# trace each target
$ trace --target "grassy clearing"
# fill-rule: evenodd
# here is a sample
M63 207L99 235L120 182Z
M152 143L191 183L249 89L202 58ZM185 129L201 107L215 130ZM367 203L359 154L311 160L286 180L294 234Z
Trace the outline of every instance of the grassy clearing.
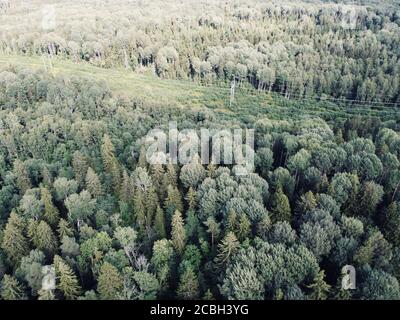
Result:
M139 74L121 69L105 69L86 63L75 63L65 60L53 59L53 67L52 71L54 75L71 75L89 78L99 81L105 81L111 90L118 95L132 96L180 107L196 107L201 108L205 107L212 109L224 118L235 118L239 117L243 120L250 122L265 117L280 119L288 118L321 117L327 120L336 120L340 118L347 118L359 115L375 116L385 120L393 120L400 121L400 113L398 109L386 107L352 106L340 105L325 101L297 100L288 101L279 95L256 94L258 92L238 89L236 95L234 106L229 109L229 89L216 86L201 86L193 82L174 80L163 80L148 72L144 74ZM44 69L44 64L41 57L35 57L8 55L0 55L0 66L13 65L31 69Z

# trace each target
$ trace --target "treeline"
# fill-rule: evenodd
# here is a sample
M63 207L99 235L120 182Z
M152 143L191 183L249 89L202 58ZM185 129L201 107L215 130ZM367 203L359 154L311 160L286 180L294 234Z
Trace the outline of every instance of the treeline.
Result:
M330 124L319 118L292 120L261 119L248 125L256 129L256 173L237 177L233 166L202 166L195 159L187 165L150 166L145 160L142 137L154 127L167 128L169 120L176 120L180 128L232 128L243 123L225 121L218 114L206 109L184 110L113 96L104 84L77 78L54 77L38 72L9 69L0 73L0 293L1 299L146 299L167 298L192 299L400 299L400 257L400 135L397 123L376 118L351 119ZM342 266L352 264L357 270L357 290L342 291ZM57 287L45 286L43 266L54 267Z
M326 95L341 99L348 99L366 102L381 102L398 103L400 98L399 62L399 48L400 18L398 3L384 4L377 6L357 6L316 3L291 3L237 0L228 2L210 1L205 4L194 1L175 3L153 2L149 4L139 1L79 1L80 6L73 0L69 0L68 4L56 5L57 25L55 29L42 29L43 14L36 2L37 11L0 17L2 24L12 26L18 24L18 28L8 28L0 32L0 51L7 53L37 55L45 54L80 61L88 61L95 65L108 68L119 66L140 73L149 68L162 78L177 78L206 83L230 82L234 79L255 89L278 92L288 98L294 98ZM21 14L25 19L17 19Z

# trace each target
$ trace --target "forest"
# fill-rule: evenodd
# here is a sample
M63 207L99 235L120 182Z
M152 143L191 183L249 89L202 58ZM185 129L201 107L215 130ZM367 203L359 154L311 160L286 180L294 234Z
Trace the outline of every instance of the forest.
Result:
M396 1L362 1L353 6L352 1L230 1L126 0L0 1L0 300L147 300L168 299L191 300L400 300L400 3ZM154 127L165 131L172 120L181 129L255 129L254 171L246 175L235 175L235 164L203 164L195 156L188 164L150 164L146 156L146 136ZM356 272L356 287L349 291L342 283L344 266L353 266ZM44 18L53 17L55 24L42 22Z

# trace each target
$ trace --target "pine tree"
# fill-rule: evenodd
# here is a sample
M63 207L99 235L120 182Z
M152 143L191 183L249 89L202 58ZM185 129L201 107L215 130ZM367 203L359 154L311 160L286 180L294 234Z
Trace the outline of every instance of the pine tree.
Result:
M57 286L56 284L57 289L61 291L65 298L69 300L73 300L77 298L81 291L78 280L72 269L62 260L62 258L55 254L54 259L54 264L57 281Z
M167 237L166 236L165 219L164 211L162 210L160 206L157 206L156 215L155 217L154 228L156 232L159 239L163 239Z
M53 232L49 225L44 221L40 221L40 222L35 229L34 232L32 239L33 243L36 247L38 249L50 255L53 255L57 249L58 246L56 237Z
M186 200L188 204L189 210L194 210L196 206L197 199L196 195L196 191L191 187L190 187L187 194L186 199Z
M102 300L117 300L120 293L123 287L123 281L122 277L119 272L114 266L107 262L105 262L102 266L99 273L98 281L98 285L97 289L99 293Z
M30 189L32 187L30 179L27 171L23 162L17 159L14 163L14 173L16 177L16 184L19 190L21 195L24 195L26 191Z
M184 248L185 248L186 238L186 232L184 226L184 221L182 217L182 215L180 211L176 210L174 216L173 214L172 223L172 243L174 247L174 248L179 254L183 254Z
M60 221L58 225L57 234L58 232L59 239L63 239L65 237L73 237L73 231L68 221L64 219L60 219Z
M272 203L272 207L273 219L275 222L278 221L286 221L290 222L291 218L291 210L289 201L287 196L283 193L282 188L278 188L273 197Z
M52 197L51 194L47 188L43 187L41 189L41 198L44 205L44 219L53 227L55 227L58 223L60 218L58 209L55 207L52 201Z
M244 214L242 214L238 222L237 229L237 234L238 238L240 241L244 241L246 238L250 236L251 230L251 223L247 216Z
M185 271L181 276L178 289L177 292L179 298L182 299L187 300L191 300L198 299L199 295L199 284L197 276L191 267L187 267Z
M321 270L316 276L314 279L314 282L310 285L307 287L312 290L309 296L311 300L325 300L328 296L331 286L324 281L325 274L324 270Z
M104 193L102 185L98 176L93 169L89 167L86 176L86 188L92 196L92 197L97 198L101 197Z
M218 254L215 260L217 264L221 265L226 264L229 260L238 250L240 246L240 244L238 240L233 232L228 232L228 233L222 241L218 246Z
M27 297L22 286L16 278L12 276L5 274L1 283L1 287L0 285L1 290L1 294L0 295L3 300L25 300L28 298Z
M15 212L12 212L9 218L3 234L1 247L4 251L11 262L14 266L18 265L21 259L28 254L29 250L29 246L27 238L25 236L24 223L22 219L15 214Z

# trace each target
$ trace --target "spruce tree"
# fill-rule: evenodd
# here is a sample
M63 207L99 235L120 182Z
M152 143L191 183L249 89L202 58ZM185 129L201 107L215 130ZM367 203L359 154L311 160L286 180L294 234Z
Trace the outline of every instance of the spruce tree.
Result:
M55 254L53 262L55 269L56 277L57 281L56 282L56 286L58 290L60 290L64 297L69 300L73 300L77 298L81 292L81 288L80 288L78 280L72 269L62 260L62 258Z
M30 179L27 171L25 166L23 162L17 159L14 163L14 173L16 177L16 184L19 190L21 195L24 195L27 190L28 190L32 187Z
M98 284L97 289L99 293L102 300L117 300L121 291L123 287L123 281L122 277L119 272L114 266L107 262L105 262L101 267L99 274L98 280Z
M134 189L133 185L132 180L127 171L125 169L122 174L122 180L119 194L120 196L120 200L130 205L133 201L134 195Z
M274 222L281 221L286 221L290 222L291 218L291 210L289 201L287 196L283 193L282 188L278 188L278 189L273 196L272 205L272 215Z
M185 300L191 300L198 299L199 297L199 284L197 276L191 267L187 267L184 273L181 275L179 285L177 292L179 298Z
M309 296L311 300L326 300L328 296L331 286L324 281L325 274L324 270L320 270L314 279L314 282L310 285L307 287L312 290Z
M204 225L207 227L207 231L211 236L211 244L213 248L216 240L220 233L220 223L217 222L214 217L209 217L205 223L204 221Z
M44 205L44 219L53 227L57 226L58 223L60 218L58 209L55 207L52 201L52 198L51 194L47 188L43 187L41 189L41 198Z
M165 174L165 180L164 184L167 186L172 185L170 186L177 187L177 175L175 167L173 164L169 163L167 166L167 171Z
M215 260L217 264L221 265L226 264L229 260L238 250L240 246L240 244L238 240L233 232L228 232L227 234L222 241L218 246L218 254Z
M184 248L185 248L186 238L186 232L184 226L184 221L182 217L182 215L180 211L176 210L173 216L172 221L172 243L174 247L174 248L179 254L183 254Z
M163 239L166 238L165 216L164 212L160 206L157 206L156 214L154 224L154 228L156 232L159 239Z
M144 193L142 190L138 189L135 193L134 198L134 213L136 222L141 232L145 232L144 231L146 227L146 214L145 197Z
M174 210L183 211L183 206L181 194L177 188L172 186L173 185L169 185L167 189L167 197L164 204L166 209L172 207Z
M89 167L86 176L86 190L93 196L91 197L97 198L102 197L104 193L102 185L98 176L93 169Z
M196 191L191 187L190 187L186 196L186 202L187 200L189 210L194 210L196 206L197 199L196 195Z
M28 241L24 234L25 234L25 229L23 220L13 212L10 215L3 234L1 248L3 249L11 263L16 266L24 256L28 254L29 250L29 246Z
M58 246L56 237L53 232L49 225L44 221L40 221L34 231L32 239L33 243L36 247L38 249L50 255L53 255L57 249Z
M238 222L237 229L237 234L238 238L240 241L244 241L246 238L250 236L251 232L251 223L246 214L242 214Z
M84 185L85 180L87 172L89 167L87 159L80 151L77 151L73 153L72 165L75 177L75 179L81 187Z
M26 294L22 286L16 278L12 276L5 274L1 282L0 288L1 288L0 292L1 294L0 295L3 300L26 300L27 298Z
M60 219L58 226L57 233L58 233L59 239L63 239L65 237L73 237L73 231L68 221L64 219Z
M115 155L115 148L109 136L106 134L103 138L103 142L101 146L101 153L104 167L105 171L111 178L112 183L115 193L118 193L119 191L121 177L120 166L117 159Z

